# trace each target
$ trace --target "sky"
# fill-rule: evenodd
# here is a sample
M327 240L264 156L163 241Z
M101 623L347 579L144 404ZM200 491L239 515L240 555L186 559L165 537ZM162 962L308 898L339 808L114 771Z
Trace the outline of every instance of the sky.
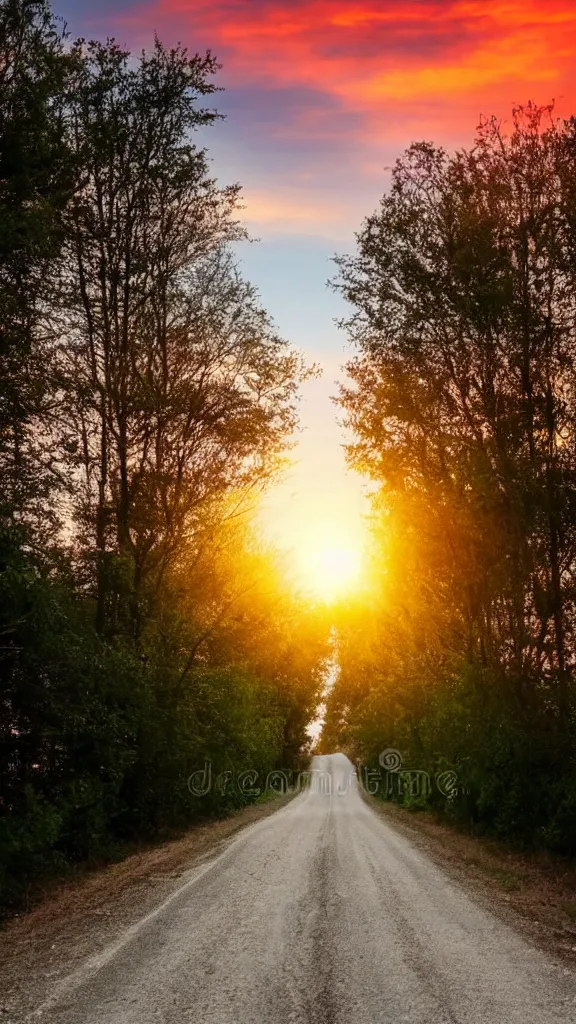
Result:
M323 377L304 386L301 405L302 428L287 477L269 496L263 513L266 527L277 539L304 552L321 545L350 546L361 533L361 518L366 510L362 481L346 472L342 444L345 435L331 398L344 376L341 366L351 354L334 321L347 313L343 299L325 285L334 272L331 256L354 249L354 234L386 188L389 165L413 139L427 139L451 148L470 143L481 116L509 117L513 104L555 101L559 115L569 116L576 107L573 82L576 51L576 0L331 0L62 0L54 0L56 13L65 17L73 34L95 39L111 36L134 49L148 46L155 31L167 43L181 42L193 51L211 50L222 64L217 83L225 88L215 102L227 119L211 128L206 140L220 181L243 183L246 224L255 242L239 250L245 273L259 289L282 334L323 369Z

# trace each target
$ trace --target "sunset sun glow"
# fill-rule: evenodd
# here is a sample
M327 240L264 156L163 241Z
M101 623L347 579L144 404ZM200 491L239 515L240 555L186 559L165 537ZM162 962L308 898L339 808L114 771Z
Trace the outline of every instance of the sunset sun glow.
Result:
M298 574L305 588L309 590L319 599L330 602L342 597L354 590L360 581L362 566L362 554L358 547L339 542L329 542L303 548L297 555L298 567Z

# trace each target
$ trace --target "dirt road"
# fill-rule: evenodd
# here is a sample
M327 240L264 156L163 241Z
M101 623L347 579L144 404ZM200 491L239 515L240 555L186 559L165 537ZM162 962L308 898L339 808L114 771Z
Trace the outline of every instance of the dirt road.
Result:
M123 934L119 940L61 982L30 1019L57 1024L505 1024L571 1024L576 1021L576 974L552 961L473 900L398 831L372 812L358 793L352 767L343 755L314 759L317 773L313 787L276 813L242 832L224 851L198 868L162 905Z

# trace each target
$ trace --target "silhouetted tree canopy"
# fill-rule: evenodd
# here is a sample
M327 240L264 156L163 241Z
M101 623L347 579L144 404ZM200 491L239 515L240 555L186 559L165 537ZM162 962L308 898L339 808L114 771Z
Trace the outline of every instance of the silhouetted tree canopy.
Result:
M281 467L296 423L296 391L308 372L301 358L282 338L234 262L231 245L245 236L237 216L239 186L221 186L210 176L207 152L195 140L219 116L209 106L217 65L213 57L156 45L137 59L115 43L69 42L43 0L0 0L0 759L0 906L15 905L35 877L79 860L107 857L125 840L160 834L254 799L225 773L260 772L295 769L308 746L306 728L321 697L328 625L283 581L275 553L264 548L251 524L250 508ZM187 779L209 762L214 784L203 797L188 789Z
M482 123L473 148L450 154L427 143L414 144L397 162L379 210L363 223L355 255L338 258L340 290L353 307L345 326L359 354L347 365L351 384L342 388L340 400L355 438L347 451L351 465L375 481L373 583L365 612L343 613L340 628L340 676L329 702L324 744L338 743L373 762L384 747L399 747L410 764L432 772L451 765L461 778L460 796L440 803L498 833L571 851L576 849L575 701L576 463L576 308L574 123L554 120L552 109L530 106L515 111L510 131L494 120Z

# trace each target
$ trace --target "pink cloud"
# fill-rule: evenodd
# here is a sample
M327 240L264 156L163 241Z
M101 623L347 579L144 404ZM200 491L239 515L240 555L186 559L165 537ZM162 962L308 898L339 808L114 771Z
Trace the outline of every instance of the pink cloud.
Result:
M537 100L561 94L573 99L572 71L576 48L576 6L572 0L406 0L382 0L377 4L348 0L304 0L300 3L272 0L165 0L159 5L140 10L138 18L153 26L168 25L188 29L193 40L200 34L224 61L227 77L247 83L283 88L304 87L334 97L346 109L364 112L368 118L383 104L418 109L431 104L489 106L493 103L537 93Z

